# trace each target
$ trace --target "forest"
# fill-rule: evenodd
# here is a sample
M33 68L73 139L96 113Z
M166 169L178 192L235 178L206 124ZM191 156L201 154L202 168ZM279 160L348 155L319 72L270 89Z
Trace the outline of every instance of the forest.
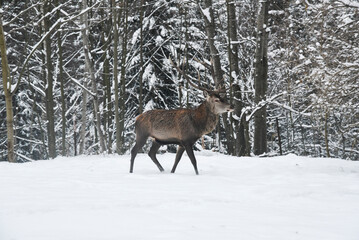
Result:
M247 156L254 155L269 156L293 153L301 156L326 157L359 160L359 2L354 0L202 0L83 0L79 1L45 0L2 0L0 12L1 81L0 94L0 161L21 162L66 156L128 153L135 142L134 124L136 116L150 109L196 108L204 99L202 92L190 85L187 78L197 85L212 89L227 88L227 100L236 107L234 112L222 115L215 131L199 140L195 149L208 149L235 156ZM181 73L173 66L172 61L182 68ZM167 151L176 152L175 146L168 146Z

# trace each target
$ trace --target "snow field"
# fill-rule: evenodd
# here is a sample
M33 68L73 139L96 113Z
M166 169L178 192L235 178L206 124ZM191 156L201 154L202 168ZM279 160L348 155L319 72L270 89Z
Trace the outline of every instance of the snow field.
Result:
M19 164L0 163L0 240L104 240L187 239L219 239L228 240L235 239L256 240L265 239L281 240L295 239L359 240L359 163L335 159L306 158L292 155L268 158L238 158L205 151L196 153L200 175L196 176L188 158L185 153L174 175L170 173L175 155L167 153L157 157L166 171L162 174L146 154L139 154L136 159L133 175L128 173L130 156L98 156L60 157L53 160Z

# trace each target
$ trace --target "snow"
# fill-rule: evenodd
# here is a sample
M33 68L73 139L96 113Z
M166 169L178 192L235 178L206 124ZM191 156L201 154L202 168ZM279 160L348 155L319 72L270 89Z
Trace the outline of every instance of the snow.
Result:
M139 154L136 159L134 173L129 175L129 155L59 157L54 160L42 161L20 164L0 163L0 240L7 240L102 240L133 239L138 240L151 239L211 239L282 240L291 239L316 240L320 239L333 240L359 240L359 163L337 159L313 158L300 157L292 155L268 158L245 157L239 158L205 151L195 153L201 175L196 176L188 158L185 154L174 175L169 173L176 155L167 153L157 157L166 170L161 174L146 154Z
M155 20L152 16L149 20L149 30L152 30L154 28L156 20L155 22Z
M270 10L267 12L271 15L281 15L285 14L285 11L281 10Z
M135 45L136 41L140 38L141 28L140 28L133 33L131 41L132 45Z
M313 63L310 61L312 60L308 59L304 62L305 65L309 65Z
M209 23L210 22L211 22L210 8L205 8L207 9L203 9L202 12L204 16L205 16Z
M148 101L144 108L144 112L154 109L154 105L155 105L152 99L149 101Z
M151 76L153 72L153 68L152 64L149 64L145 67L143 75L143 79L149 79Z
M344 4L348 6L353 7L359 8L359 3L357 1L353 0L340 0L340 2L342 2Z
M161 46L164 41L164 39L160 36L158 35L155 40L156 44L156 46Z

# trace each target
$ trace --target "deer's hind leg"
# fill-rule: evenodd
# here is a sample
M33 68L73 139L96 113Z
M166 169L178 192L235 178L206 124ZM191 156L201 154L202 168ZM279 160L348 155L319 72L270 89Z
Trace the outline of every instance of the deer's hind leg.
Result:
M185 147L186 152L190 159L194 168L196 175L200 175L199 174L197 167L197 162L195 156L194 157L193 146L190 144L186 144Z
M157 152L161 145L162 144L158 143L155 139L153 142L152 140L152 145L148 154L152 160L156 165L161 172L165 171L164 170L160 163L159 162L156 157Z

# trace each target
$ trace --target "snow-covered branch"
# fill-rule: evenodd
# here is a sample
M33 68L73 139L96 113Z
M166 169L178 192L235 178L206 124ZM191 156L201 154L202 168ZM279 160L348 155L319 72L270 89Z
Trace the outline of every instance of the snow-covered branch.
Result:
M45 39L51 35L53 31L61 25L70 22L86 13L94 8L100 4L100 2L96 2L95 4L91 6L77 14L66 19L61 18L56 21L50 28L48 32L43 35L39 42L36 43L32 48L31 52L30 52L25 60L23 65L16 83L16 87L12 90L11 94L14 94L17 90L20 84L22 76L30 59L35 52L41 45L45 40Z

